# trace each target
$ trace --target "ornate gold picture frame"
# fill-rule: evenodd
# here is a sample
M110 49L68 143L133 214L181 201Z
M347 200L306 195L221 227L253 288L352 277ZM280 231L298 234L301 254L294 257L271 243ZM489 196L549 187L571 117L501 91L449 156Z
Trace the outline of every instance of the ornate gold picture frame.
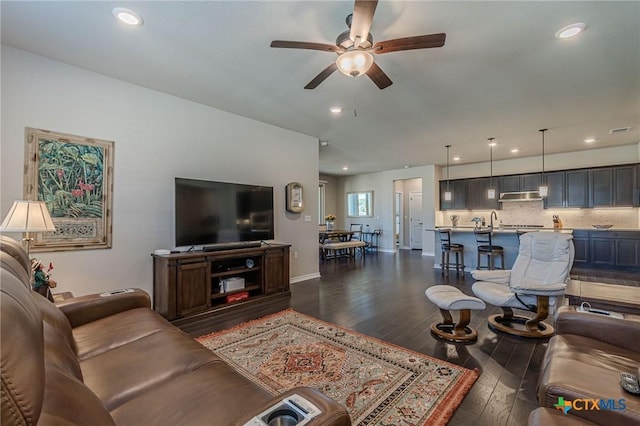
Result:
M56 228L55 232L43 232L35 234L35 238L31 245L32 252L111 248L112 224L113 170L114 142L95 139L31 128L26 128L24 195L26 200L45 201Z

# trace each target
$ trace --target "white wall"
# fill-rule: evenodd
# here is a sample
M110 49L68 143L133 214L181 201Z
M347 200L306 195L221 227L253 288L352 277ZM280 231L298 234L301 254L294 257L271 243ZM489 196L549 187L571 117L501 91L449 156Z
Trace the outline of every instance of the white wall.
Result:
M304 215L317 216L318 151L317 139L110 78L2 45L1 58L1 174L0 213L3 218L14 200L23 198L24 133L26 126L88 137L115 141L113 219L113 249L34 253L41 261L54 263L53 278L58 281L58 291L69 291L81 295L115 288L133 286L152 292L152 261L150 254L156 248L173 248L173 182L175 176L274 186L276 241L292 244L292 251L298 251L298 259L291 259L291 274L294 279L318 276L317 243L317 221L303 222ZM285 212L284 186L291 181L299 181L305 189L306 209L301 215Z
M423 227L426 229L435 227L435 211L438 205L437 198L435 171L435 166L431 165L354 176L342 177L337 180L337 191L338 221L343 218L343 223L347 224L346 217L346 192L374 190L374 210L372 219L359 219L357 221L376 229L382 229L383 233L380 238L380 251L395 251L393 235L394 207L394 181L409 179L422 179L423 205ZM423 237L423 254L434 254L434 240L432 232L426 231Z

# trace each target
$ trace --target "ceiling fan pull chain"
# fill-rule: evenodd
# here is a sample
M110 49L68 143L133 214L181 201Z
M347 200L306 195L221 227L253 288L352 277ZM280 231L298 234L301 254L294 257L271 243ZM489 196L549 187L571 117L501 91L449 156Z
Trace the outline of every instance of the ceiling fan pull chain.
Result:
M356 79L354 76L353 81L353 97L354 113L354 117L357 117L357 92Z

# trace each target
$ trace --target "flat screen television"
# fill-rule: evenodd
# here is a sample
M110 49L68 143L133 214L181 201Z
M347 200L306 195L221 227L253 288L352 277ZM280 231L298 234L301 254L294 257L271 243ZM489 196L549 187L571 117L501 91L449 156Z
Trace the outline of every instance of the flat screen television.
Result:
M270 240L274 238L273 187L180 178L175 177L175 246L189 246Z

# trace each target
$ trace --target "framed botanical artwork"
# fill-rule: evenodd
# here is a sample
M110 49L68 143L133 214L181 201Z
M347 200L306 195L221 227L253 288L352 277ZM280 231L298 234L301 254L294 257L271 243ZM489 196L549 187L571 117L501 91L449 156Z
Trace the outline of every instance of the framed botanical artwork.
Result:
M31 252L111 248L112 221L113 177L114 142L83 137L32 128L26 128L24 196L28 200L45 201L57 231L36 233L35 238L31 245Z

